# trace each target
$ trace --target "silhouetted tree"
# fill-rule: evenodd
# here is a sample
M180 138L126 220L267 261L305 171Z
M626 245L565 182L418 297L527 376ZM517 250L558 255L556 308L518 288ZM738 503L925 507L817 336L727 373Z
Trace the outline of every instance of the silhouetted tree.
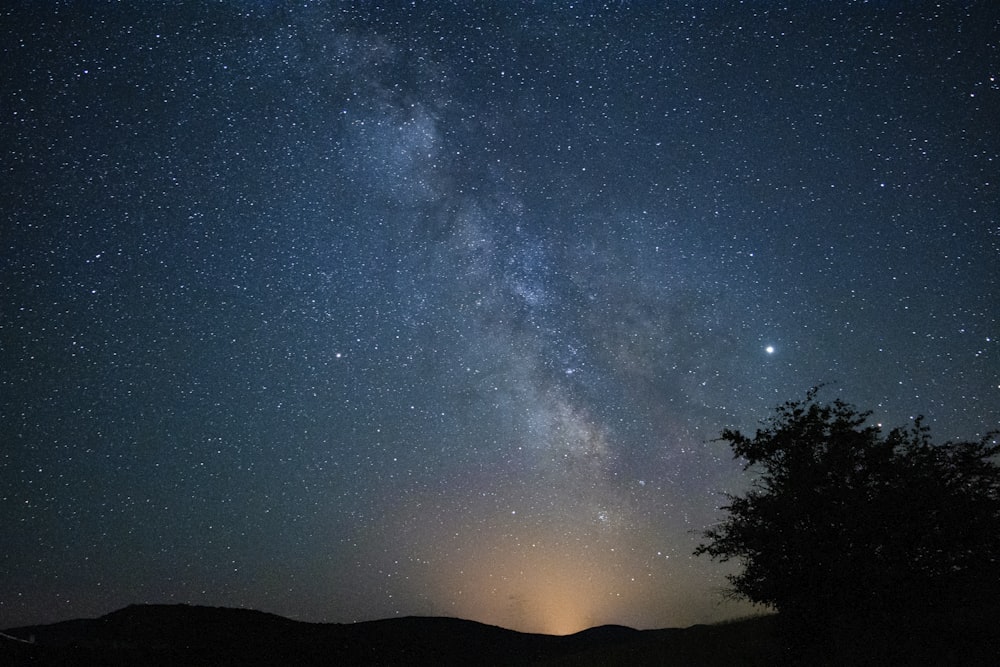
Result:
M1000 468L996 459L1000 449L993 432L978 442L931 443L927 428L919 417L909 428L895 428L887 433L869 422L870 413L838 400L827 406L816 401L816 387L802 401L786 402L751 438L736 430L724 430L720 436L757 476L747 493L728 496L727 519L703 533L707 540L694 552L724 561L739 558L743 569L729 577L732 595L772 607L802 627L845 633L865 629L869 637L890 632L915 634L926 628L951 624L956 631L968 629L970 620L998 610L996 600L1000 595Z

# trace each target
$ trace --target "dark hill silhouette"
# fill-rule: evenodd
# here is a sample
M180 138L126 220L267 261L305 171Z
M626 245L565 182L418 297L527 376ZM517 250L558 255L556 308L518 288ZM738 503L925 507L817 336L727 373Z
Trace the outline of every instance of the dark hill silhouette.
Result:
M11 629L0 640L0 664L80 666L99 664L156 666L179 665L430 665L699 665L774 664L778 649L773 637L773 618L763 617L735 623L679 629L642 631L620 626L602 626L564 637L517 632L476 622L451 618L410 617L349 624L310 624L252 610L176 605L135 605L98 618ZM35 640L30 645L14 638Z

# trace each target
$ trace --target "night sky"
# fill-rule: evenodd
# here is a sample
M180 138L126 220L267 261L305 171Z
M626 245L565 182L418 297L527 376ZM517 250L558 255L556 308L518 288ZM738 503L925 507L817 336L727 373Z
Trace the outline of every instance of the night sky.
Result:
M924 413L935 440L975 438L1000 424L1000 12L994 3L868 2L570 3L80 2L4 2L0 25L0 627L103 614L131 603L153 602L252 607L306 621L344 622L402 615L452 615L523 630L564 633L607 622L649 628L713 621L753 611L720 598L728 566L690 555L702 529L721 518L722 492L744 490L748 478L717 436L725 426L752 430L775 406L827 381L821 399L845 398L892 426Z

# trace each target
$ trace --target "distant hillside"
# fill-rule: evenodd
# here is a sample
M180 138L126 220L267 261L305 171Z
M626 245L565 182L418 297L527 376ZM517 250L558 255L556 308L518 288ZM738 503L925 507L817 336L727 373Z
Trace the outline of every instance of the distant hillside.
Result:
M602 626L564 637L521 633L461 619L412 617L350 624L308 624L257 611L181 605L132 605L99 618L6 630L7 637L0 636L0 664L80 666L99 664L156 666L277 665L640 665L772 665L777 657L772 616L727 624L680 629L641 631L619 626ZM34 639L31 644L16 639Z

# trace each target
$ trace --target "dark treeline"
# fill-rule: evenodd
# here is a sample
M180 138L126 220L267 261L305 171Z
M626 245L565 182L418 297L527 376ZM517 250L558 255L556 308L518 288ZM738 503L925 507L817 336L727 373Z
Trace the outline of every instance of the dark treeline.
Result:
M730 577L731 594L778 610L790 661L822 664L992 664L1000 650L997 618L1000 611L1000 469L995 431L977 441L934 444L920 417L907 428L884 429L869 422L870 414L840 400L825 405L817 401L818 388L810 391L804 400L785 403L751 437L735 430L724 430L721 436L755 476L747 493L729 496L726 520L705 532L706 541L695 551L723 561L737 558L743 569Z

